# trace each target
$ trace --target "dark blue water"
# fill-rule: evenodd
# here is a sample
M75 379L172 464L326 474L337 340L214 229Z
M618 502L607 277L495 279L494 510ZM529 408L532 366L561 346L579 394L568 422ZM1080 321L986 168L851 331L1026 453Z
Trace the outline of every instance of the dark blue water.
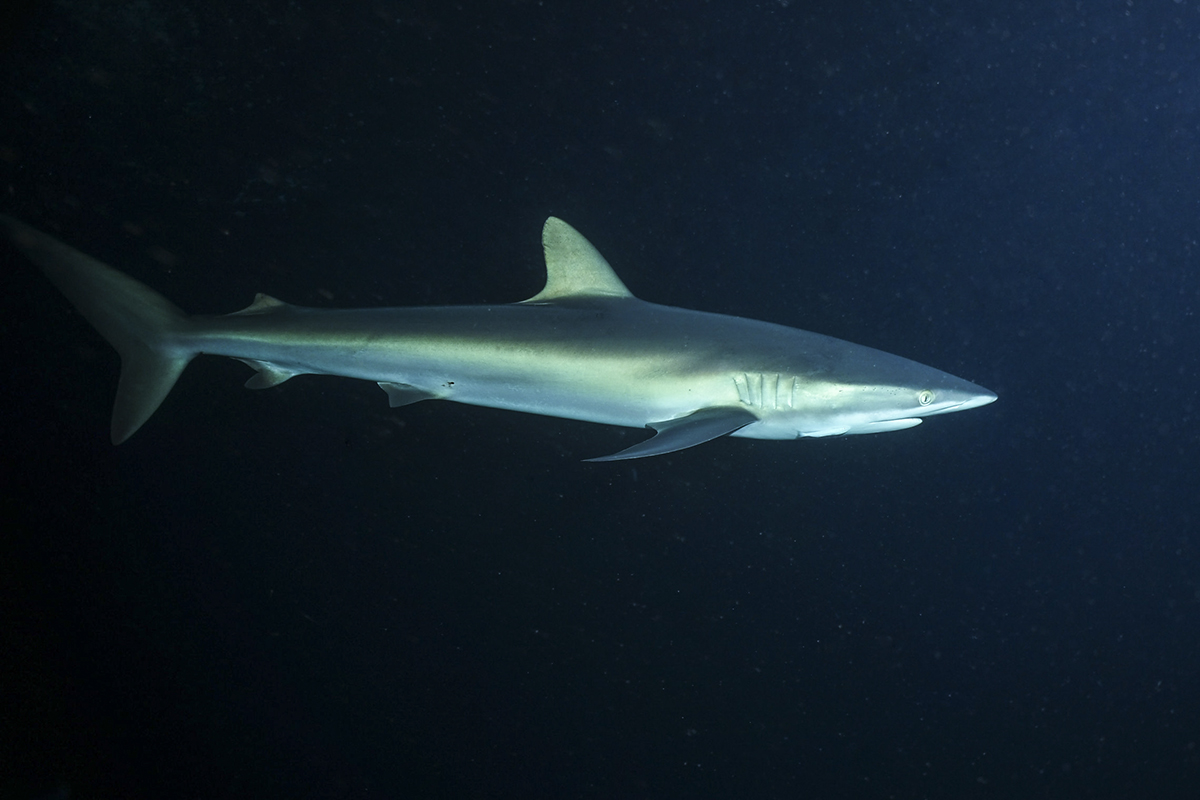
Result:
M829 334L919 360L997 391L997 404L887 435L789 443L725 439L669 456L617 465L580 462L636 442L639 432L432 402L391 411L377 386L314 376L252 394L243 364L198 359L147 427L118 449L106 440L117 358L30 265L4 246L2 486L0 792L3 797L1191 798L1200 782L1200 506L1197 502L1200 259L1200 3L545 3L63 2L10 6L0 41L0 208L132 273L192 312L236 311L262 291L299 304L349 306L520 301L541 288L540 223L553 213L586 233L637 295L656 302L759 318Z

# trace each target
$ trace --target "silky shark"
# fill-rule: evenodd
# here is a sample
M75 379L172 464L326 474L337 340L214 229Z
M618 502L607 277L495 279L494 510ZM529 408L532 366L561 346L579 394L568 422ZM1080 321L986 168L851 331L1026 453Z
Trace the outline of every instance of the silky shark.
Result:
M394 407L435 399L655 431L652 437L614 454L588 460L613 461L670 453L726 435L762 439L789 439L894 431L916 426L925 417L975 408L995 401L996 395L980 386L904 358L823 335L765 322L654 304L633 297L602 255L578 231L555 217L547 219L542 234L547 276L544 289L526 301L507 305L344 309L298 307L260 293L246 309L227 315L188 315L142 283L19 221L0 215L9 237L120 354L121 370L111 425L112 443L123 443L151 417L192 358L204 353L239 359L257 371L245 385L253 389L272 388L299 374L333 375L376 381Z

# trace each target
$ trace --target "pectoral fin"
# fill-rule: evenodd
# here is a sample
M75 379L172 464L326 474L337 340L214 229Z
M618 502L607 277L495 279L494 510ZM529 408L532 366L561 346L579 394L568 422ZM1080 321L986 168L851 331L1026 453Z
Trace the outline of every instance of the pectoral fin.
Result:
M735 407L703 408L685 417L651 424L646 426L656 431L656 435L647 440L614 454L585 460L592 462L604 462L654 456L688 448L734 432L756 421L757 417L746 409Z

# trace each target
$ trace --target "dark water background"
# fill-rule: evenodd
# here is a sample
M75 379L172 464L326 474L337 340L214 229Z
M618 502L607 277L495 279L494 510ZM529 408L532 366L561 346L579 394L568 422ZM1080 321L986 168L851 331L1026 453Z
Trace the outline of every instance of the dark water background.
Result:
M312 376L257 394L239 388L250 372L236 361L197 360L151 423L119 449L106 440L117 358L29 264L3 247L3 514L0 538L0 796L16 798L530 798L1187 798L1200 796L1200 566L1197 490L1200 263L1200 2L1171 2L391 2L57 2L7 5L0 68L0 208L132 273L191 311L236 311L261 290L298 304L348 306L519 301L541 287L540 223L554 213L584 231L643 299L782 322L895 352L980 383L1001 395L998 404L892 434L789 443L725 440L653 460L597 465L580 462L634 442L639 432L432 402L392 411L375 385Z

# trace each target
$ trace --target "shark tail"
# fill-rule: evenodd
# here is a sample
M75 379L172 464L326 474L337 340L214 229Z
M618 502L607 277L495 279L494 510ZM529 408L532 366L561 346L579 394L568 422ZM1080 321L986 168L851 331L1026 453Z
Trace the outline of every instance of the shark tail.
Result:
M186 314L149 287L37 230L1 214L0 223L16 246L39 267L76 308L118 352L121 358L121 370L111 424L111 437L114 445L125 441L155 412L197 350L186 345L194 324Z

